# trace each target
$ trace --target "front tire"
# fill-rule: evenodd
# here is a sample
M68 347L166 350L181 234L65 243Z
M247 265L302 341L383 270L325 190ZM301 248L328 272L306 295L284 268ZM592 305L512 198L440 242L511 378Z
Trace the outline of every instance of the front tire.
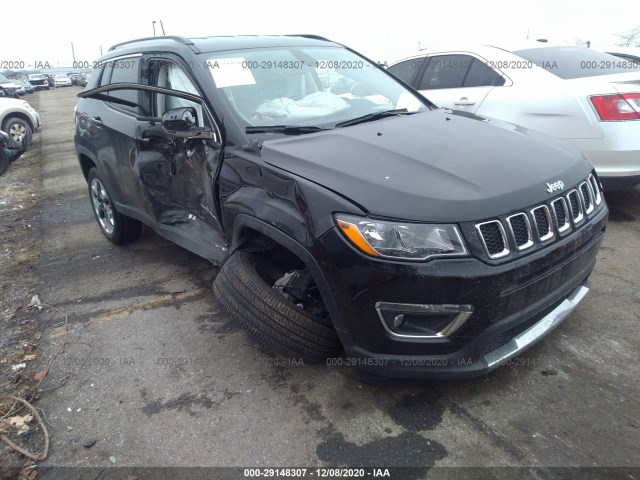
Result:
M328 315L324 318L312 315L292 302L286 299L259 275L255 265L265 264L258 255L238 251L229 258L218 273L212 288L224 310L251 336L263 347L275 353L294 359L300 359L307 363L320 363L328 357L340 351L341 345L338 336Z
M140 236L142 225L140 221L131 218L119 213L112 201L110 195L98 170L95 167L90 170L87 178L88 184L89 194L95 218L100 228L107 239L118 246L135 240Z
M4 121L3 130L10 136L12 140L23 145L26 149L31 144L32 136L32 131L30 125L23 119L15 117L11 117Z

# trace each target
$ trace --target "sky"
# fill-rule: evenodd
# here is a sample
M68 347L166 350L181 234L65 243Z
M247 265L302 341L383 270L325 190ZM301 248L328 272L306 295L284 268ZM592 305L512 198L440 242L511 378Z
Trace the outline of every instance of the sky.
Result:
M112 0L75 2L54 0L36 0L28 4L33 14L16 14L15 21L9 21L4 11L0 39L0 70L6 68L7 62L24 62L27 67L38 62L49 62L51 67L71 67L73 62L71 42L74 46L76 61L93 62L112 45L121 41L153 35L153 21L156 20L156 33L161 34L159 20L163 22L166 35L203 36L251 34L277 34L310 33L320 35L348 46L376 61L393 61L421 47L485 43L497 44L523 41L527 36L574 43L578 40L590 40L595 47L611 45L619 41L614 33L625 33L640 25L640 0L561 0L452 0L447 2L407 0L231 0L225 1L177 0Z

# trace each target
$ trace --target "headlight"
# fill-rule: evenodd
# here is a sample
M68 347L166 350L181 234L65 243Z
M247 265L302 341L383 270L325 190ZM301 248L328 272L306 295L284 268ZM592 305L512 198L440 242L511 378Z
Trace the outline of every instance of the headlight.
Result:
M366 254L377 257L400 259L425 260L434 257L459 255L466 255L467 251L459 231L455 225L441 224L420 224L382 221L349 215L337 214L335 218L336 224L353 245Z

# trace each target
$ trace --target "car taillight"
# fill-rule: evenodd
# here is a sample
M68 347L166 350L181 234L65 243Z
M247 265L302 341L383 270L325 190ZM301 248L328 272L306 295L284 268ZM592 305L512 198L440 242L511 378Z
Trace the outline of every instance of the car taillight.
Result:
M624 94L593 96L590 99L602 121L613 121L636 120L640 120L640 93L628 93Z

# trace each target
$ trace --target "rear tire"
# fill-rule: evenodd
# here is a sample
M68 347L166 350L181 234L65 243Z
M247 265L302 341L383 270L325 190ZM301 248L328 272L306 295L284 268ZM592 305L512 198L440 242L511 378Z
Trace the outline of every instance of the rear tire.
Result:
M213 284L213 289L224 310L252 337L263 347L275 353L294 359L301 359L307 363L319 363L341 350L341 344L329 317L323 318L312 315L285 298L263 279L256 270L256 265L260 260L259 256L245 252L238 251L230 257L220 270Z
M106 238L114 244L119 245L127 243L136 240L140 235L142 226L141 222L135 219L131 218L119 213L112 201L110 195L98 170L94 167L89 171L87 179L90 199L93 209L94 215L99 226Z

